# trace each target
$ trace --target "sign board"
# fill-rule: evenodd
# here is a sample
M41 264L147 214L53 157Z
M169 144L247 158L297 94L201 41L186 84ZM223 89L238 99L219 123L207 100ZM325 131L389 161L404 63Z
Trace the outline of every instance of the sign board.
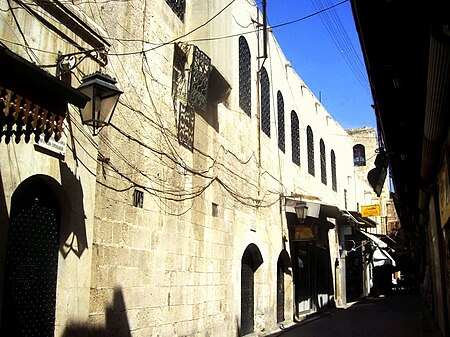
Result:
M372 205L368 206L361 206L361 213L362 217L380 216L380 205Z
M54 133L46 143L43 133L42 135L41 133L39 140L34 144L51 152L64 157L65 156L67 141L67 137L64 132L58 141L55 140Z
M314 234L312 228L307 226L293 226L292 239L294 241L310 241L314 240Z

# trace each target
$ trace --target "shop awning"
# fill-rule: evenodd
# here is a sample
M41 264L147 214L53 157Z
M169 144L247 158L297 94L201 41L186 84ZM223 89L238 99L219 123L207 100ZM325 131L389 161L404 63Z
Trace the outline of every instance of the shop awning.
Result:
M362 217L361 213L352 211L349 211L350 214L357 220L358 220L358 224L362 227L371 228L375 228L377 227L377 223L371 219L366 217Z
M377 247L374 252L373 257L373 263L375 267L386 265L391 265L395 267L396 266L396 262L395 261L386 250Z
M364 231L359 230L359 232L368 238L375 243L375 245L379 247L380 248L387 248L388 246L387 244L380 239L374 235L366 232Z

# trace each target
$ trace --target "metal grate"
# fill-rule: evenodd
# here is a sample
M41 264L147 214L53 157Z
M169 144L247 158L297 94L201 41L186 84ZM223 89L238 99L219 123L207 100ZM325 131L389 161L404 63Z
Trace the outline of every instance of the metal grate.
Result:
M178 140L180 144L184 146L191 151L193 151L194 138L195 118L195 113L193 109L185 105L180 102L179 110L178 127Z
M185 74L186 70L187 56L186 45L179 44L175 44L174 49L173 67L172 82L172 95L174 99L181 97L185 97L186 93L186 76Z
M327 183L326 161L325 149L325 145L323 139L320 139L320 153L321 171L321 179L322 183L326 185Z
M133 194L133 206L139 208L143 208L144 196L144 192L139 190L135 190Z
M283 152L285 152L285 126L284 105L284 100L281 92L279 90L277 93L277 97L278 119L278 145L279 149Z
M193 46L193 58L190 71L190 77L188 95L187 100L189 106L195 110L203 112L206 110L208 85L209 75L211 71L211 59L203 52L196 46Z
M239 105L242 110L249 116L251 116L251 55L250 50L248 44L246 40L242 35L239 38Z
M285 301L285 297L284 270L284 266L280 258L277 264L277 322L283 322L285 319L285 313L284 309Z
M308 161L308 172L313 176L315 176L315 162L314 147L313 132L310 126L308 126L307 129L307 141Z
M166 2L179 19L183 21L184 19L185 12L186 8L186 0L166 0Z
M268 75L266 69L262 66L261 73L261 129L266 135L270 137L270 83Z
M254 328L254 272L251 266L246 262L242 261L241 270L241 334L244 335L248 333L253 332Z
M300 165L300 149L299 128L299 120L295 111L291 111L291 130L292 152L292 160L295 164Z
M336 159L334 150L331 150L331 171L332 177L331 175L332 181L332 187L333 191L337 192L337 185L336 166Z
M37 198L35 204L22 210L11 222L9 226L5 273L5 283L3 307L8 309L3 311L1 335L25 337L33 337L37 335L45 337L53 337L55 320L57 271L59 240L58 224L55 210L40 204Z

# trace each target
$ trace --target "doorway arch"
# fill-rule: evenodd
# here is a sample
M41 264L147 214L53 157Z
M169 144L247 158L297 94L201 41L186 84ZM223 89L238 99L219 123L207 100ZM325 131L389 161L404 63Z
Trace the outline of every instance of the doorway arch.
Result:
M35 336L54 337L57 274L59 245L60 209L58 200L51 187L39 176L33 176L22 182L12 195L10 217L7 240L3 293L2 314L0 334L6 337L12 336L23 337Z
M255 272L263 262L263 259L260 251L255 244L248 245L243 254L241 261L241 334L244 335L254 331L254 274Z

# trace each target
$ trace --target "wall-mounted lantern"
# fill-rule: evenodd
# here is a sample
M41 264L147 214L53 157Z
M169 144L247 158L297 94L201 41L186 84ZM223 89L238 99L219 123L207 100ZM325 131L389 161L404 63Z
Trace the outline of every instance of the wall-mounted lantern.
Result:
M308 207L305 201L297 201L294 207L298 219L302 224L306 218L307 214Z
M78 89L82 93L90 97L90 101L86 105L81 111L81 116L83 124L91 126L94 136L98 134L101 129L110 122L120 96L123 92L119 90L116 86L117 81L108 75L97 71L96 73L83 77L82 82Z

